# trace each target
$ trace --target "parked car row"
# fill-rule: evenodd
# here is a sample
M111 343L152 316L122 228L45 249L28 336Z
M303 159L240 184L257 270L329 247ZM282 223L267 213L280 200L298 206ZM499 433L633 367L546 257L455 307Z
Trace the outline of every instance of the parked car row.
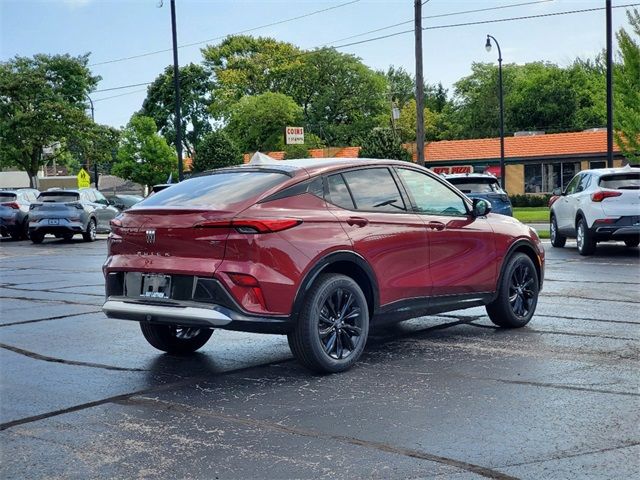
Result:
M30 238L33 243L41 243L47 234L51 234L58 238L70 239L80 233L85 241L93 241L97 233L110 231L110 222L115 216L143 199L142 197L134 195L112 195L109 199L95 188L71 189L52 188L44 192L28 188L16 188L14 189L0 189L0 232L4 238L10 236L16 240Z

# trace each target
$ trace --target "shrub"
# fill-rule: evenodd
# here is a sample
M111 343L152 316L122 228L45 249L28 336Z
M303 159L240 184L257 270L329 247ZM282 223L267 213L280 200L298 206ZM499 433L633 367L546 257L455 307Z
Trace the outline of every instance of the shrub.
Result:
M513 207L547 207L550 198L553 195L549 194L536 195L528 194L518 194L514 195L510 195L509 197Z

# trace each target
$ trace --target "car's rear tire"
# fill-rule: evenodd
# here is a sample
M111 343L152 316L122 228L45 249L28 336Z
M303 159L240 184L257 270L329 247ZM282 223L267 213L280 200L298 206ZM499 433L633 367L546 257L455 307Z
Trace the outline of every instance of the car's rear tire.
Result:
M624 242L627 247L632 247L630 248L637 247L639 244L640 246L640 240L636 239L634 240L625 240Z
M143 322L140 322L140 328L146 340L154 347L162 351L173 354L184 354L193 353L204 345L209 339L213 333L213 329L203 328L185 327L170 325L162 325Z
M588 228L586 222L584 218L580 217L577 222L576 235L576 239L577 247L579 254L583 256L587 256L593 254L596 248L596 242Z
M531 320L537 305L539 290L539 283L537 271L530 257L523 253L515 253L507 262L498 287L497 298L491 303L486 306L486 310L492 322L497 325L504 328L520 328L524 326Z
M82 235L85 242L91 242L95 241L96 237L96 222L94 219L90 219L86 230Z
M563 248L566 243L567 237L563 235L558 231L557 222L555 216L552 216L550 223L550 238L552 246L556 248Z
M318 373L337 373L351 368L363 352L367 339L369 328L369 311L366 298L358 284L352 278L339 274L322 274L315 282L306 296L294 330L288 334L288 340L292 353L303 366Z
M30 240L35 244L40 244L43 242L44 236L43 234L34 232L31 232L29 235Z

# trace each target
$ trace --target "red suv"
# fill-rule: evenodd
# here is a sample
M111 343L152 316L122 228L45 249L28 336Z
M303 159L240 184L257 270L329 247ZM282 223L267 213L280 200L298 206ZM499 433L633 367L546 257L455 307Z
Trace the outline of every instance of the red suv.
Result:
M439 176L411 163L386 160L340 159L308 159L220 169L183 181L142 201L113 220L104 272L106 279L106 300L103 309L109 317L138 321L149 344L169 353L191 353L206 344L214 328L286 334L293 354L303 365L318 372L338 372L352 367L363 351L371 324L400 321L429 314L485 305L490 319L500 327L512 328L526 325L534 313L544 274L544 250L534 230L509 217L490 213L491 206L486 200L470 200Z

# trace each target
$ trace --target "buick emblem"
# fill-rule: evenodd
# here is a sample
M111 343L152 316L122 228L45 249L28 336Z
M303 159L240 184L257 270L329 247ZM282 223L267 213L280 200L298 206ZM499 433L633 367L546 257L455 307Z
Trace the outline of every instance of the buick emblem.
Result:
M154 230L146 230L146 241L148 244L152 244L155 243L156 237L156 231Z

